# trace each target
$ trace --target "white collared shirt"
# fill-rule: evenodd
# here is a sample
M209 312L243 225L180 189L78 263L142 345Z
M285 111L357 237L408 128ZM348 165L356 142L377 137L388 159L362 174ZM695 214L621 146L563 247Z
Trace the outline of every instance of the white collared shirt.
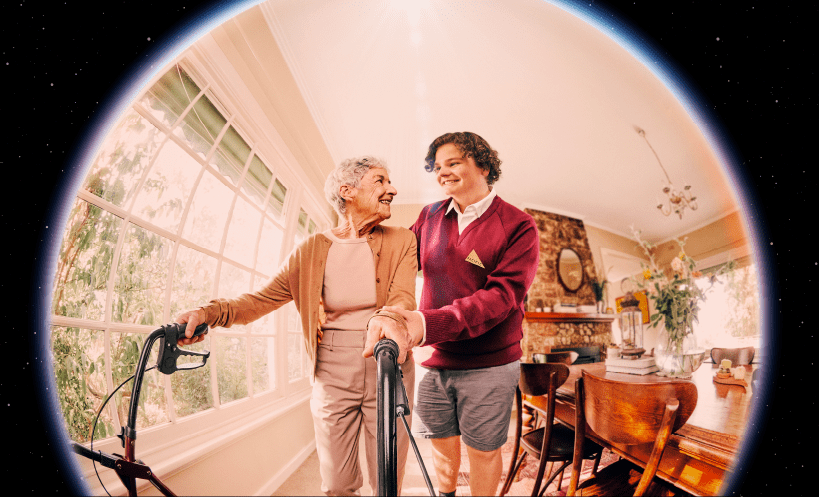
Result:
M475 220L481 216L490 206L496 195L495 189L490 189L490 193L483 199L466 207L462 213L458 207L457 203L453 200L450 204L446 212L447 215L453 208L456 212L458 217L458 223L459 235L463 233L464 229Z

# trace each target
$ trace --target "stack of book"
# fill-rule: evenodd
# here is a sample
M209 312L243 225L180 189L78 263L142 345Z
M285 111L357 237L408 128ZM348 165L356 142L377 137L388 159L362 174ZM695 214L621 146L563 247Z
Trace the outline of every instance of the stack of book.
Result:
M660 371L656 364L653 356L648 356L637 359L607 358L605 362L607 372L624 373L640 375L644 375Z

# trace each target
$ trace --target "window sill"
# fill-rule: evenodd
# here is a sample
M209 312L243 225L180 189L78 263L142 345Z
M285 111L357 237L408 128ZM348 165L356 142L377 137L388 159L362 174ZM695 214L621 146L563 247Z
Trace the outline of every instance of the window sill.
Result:
M286 398L278 397L275 391L263 394L256 398L239 400L218 408L214 408L186 417L175 423L167 423L138 431L136 457L149 466L154 473L166 479L261 428L309 401L311 389L306 389ZM105 493L100 487L91 461L76 455L81 474L93 494ZM114 472L97 464L97 471L109 493L125 494L126 490ZM94 442L94 449L109 453L124 453L120 440L116 437ZM138 480L138 493L153 486L145 480Z

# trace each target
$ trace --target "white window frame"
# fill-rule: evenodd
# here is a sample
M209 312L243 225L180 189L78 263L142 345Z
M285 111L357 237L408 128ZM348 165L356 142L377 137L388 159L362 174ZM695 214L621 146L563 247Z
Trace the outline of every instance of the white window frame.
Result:
M317 233L330 227L329 210L321 192L316 192L297 162L275 130L266 120L259 121L258 112L247 112L253 105L235 100L236 95L250 95L237 76L225 80L224 75L212 72L214 62L218 63L221 52L205 56L198 49L190 49L171 63L169 68L178 62L225 115L227 122L205 159L193 154L195 159L204 165L195 181L181 219L179 233L186 222L192 200L205 169L251 204L257 205L240 190L254 153L258 155L274 174L267 192L268 199L276 178L288 189L280 221L270 216L263 205L259 231L263 228L265 215L284 230L278 263L282 262L292 250L299 209L303 208L315 223ZM188 464L207 453L207 448L228 443L232 439L284 414L309 399L309 374L291 384L287 377L287 315L277 310L274 315L275 333L252 333L252 324L242 334L213 330L212 336L241 336L247 339L247 361L251 360L250 349L251 339L275 336L276 340L276 385L266 392L254 393L250 367L246 368L248 396L225 404L219 402L216 357L210 356L213 407L178 419L173 404L170 376L164 378L169 422L139 429L139 456L159 461L153 470L160 472ZM174 268L179 245L190 247L214 258L217 264L212 297L218 297L219 276L224 260L251 273L251 285L257 276L270 277L254 269L258 248L258 234L252 269L220 254L224 248L224 237L218 254L129 213L136 197L123 209L80 188L77 197L122 218L123 222L110 270L103 321L52 315L50 325L101 331L104 335L106 360L106 381L109 394L113 390L110 355L111 334L117 332L148 334L157 327L112 322L110 304L121 247L130 222L161 236L173 244L168 267ZM236 187L208 163L225 131L231 124L250 146L251 150ZM186 150L181 140L137 103L167 70L158 73L129 108L134 109ZM110 452L121 452L120 441L115 436L94 441L94 449ZM163 322L170 322L174 317L169 315L172 284L165 291ZM100 471L107 488L116 489L119 483L109 471ZM114 404L109 402L109 412L118 433L121 427ZM90 463L85 469L85 478L95 478ZM144 182L152 167L152 162L139 181Z

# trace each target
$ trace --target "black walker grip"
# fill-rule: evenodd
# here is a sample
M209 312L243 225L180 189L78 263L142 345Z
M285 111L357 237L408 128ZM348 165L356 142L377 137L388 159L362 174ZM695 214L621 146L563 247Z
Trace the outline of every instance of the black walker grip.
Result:
M399 356L399 352L400 352L398 344L394 341L387 338L385 338L378 341L374 347L373 356L377 359L381 352L388 353L392 354L392 358L395 362Z
M410 405L403 382L403 372L398 364L396 364L395 399L396 409L403 415L410 415ZM400 351L398 344L391 339L383 338L374 346L373 356L378 360L381 354L389 354L393 362L397 361Z
M168 375L180 370L187 370L199 368L205 365L210 353L209 351L201 352L188 351L178 346L178 340L185 337L185 331L187 324L181 323L172 323L163 326L164 334L160 340L160 346L158 351L157 364L157 368L161 372ZM187 363L180 366L177 365L177 359L182 355L202 357L202 363ZM206 333L208 330L208 326L205 322L196 327L193 336L196 337Z

